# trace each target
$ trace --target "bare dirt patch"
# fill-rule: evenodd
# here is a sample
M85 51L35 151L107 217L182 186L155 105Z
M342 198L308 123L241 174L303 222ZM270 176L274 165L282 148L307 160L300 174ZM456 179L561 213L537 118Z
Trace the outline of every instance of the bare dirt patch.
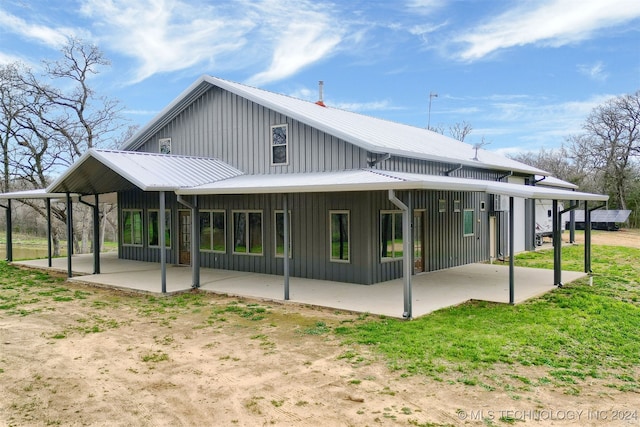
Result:
M636 248L640 248L640 229L625 229L623 228L617 231L610 231L592 230L592 244L601 245L623 246ZM584 232L576 232L576 243L584 243ZM568 242L569 240L569 234L567 230L563 235L563 241Z
M96 426L221 425L344 426L389 425L421 426L444 425L557 425L566 426L639 425L640 393L612 388L608 379L580 378L569 388L548 380L548 369L517 365L502 365L478 371L472 383L453 367L436 379L394 370L368 347L346 344L332 332L339 326L359 321L362 316L290 304L277 304L205 294L189 295L198 298L182 303L178 297L158 298L64 283L67 292L53 298L35 298L22 313L0 312L0 425L89 425ZM595 244L620 244L624 235L629 246L640 244L639 232L594 232ZM640 377L640 366L633 376Z

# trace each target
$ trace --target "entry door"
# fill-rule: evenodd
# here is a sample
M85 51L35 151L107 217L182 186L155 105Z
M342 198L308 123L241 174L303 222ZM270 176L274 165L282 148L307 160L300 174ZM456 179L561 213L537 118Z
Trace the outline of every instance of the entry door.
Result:
M413 253L414 263L414 273L424 272L426 269L425 263L426 257L425 259L424 230L424 211L414 211L413 226L413 245L414 249Z
M191 261L191 223L192 219L190 210L179 210L179 264L190 265Z

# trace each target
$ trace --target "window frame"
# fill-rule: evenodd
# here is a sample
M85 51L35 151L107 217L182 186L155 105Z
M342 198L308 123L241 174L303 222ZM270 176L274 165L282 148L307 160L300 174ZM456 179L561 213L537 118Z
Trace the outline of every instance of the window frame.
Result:
M329 258L330 262L343 263L351 263L351 250L350 227L350 210L329 210ZM332 216L334 215L346 215L347 221L347 234L346 232L347 240L346 244L347 252L347 259L334 258L333 253L333 225Z
M446 213L447 211L447 200L445 199L439 199L438 202L438 212L441 213Z
M403 231L402 224L402 210L380 210L380 234L379 236L380 250L379 254L381 262L389 262L402 260L404 255L404 236L402 236ZM392 249L391 251L392 255L384 257L382 252L383 246L383 215L391 215ZM400 230L402 243L400 245L399 250L396 250L396 223L398 214L400 217Z
M122 246L133 247L144 247L144 216L143 209L137 208L123 208L121 215L122 223L121 230ZM135 223L132 219L130 234L133 242L129 243L125 242L125 216L127 213L131 214L135 213L139 214L140 221L140 225L139 230L140 234L139 239L140 243L135 243Z
M289 137L288 126L287 122L282 124L276 124L270 126L270 152L271 166L285 166L289 164ZM285 142L284 144L275 144L274 141L274 130L277 128L284 128ZM277 147L281 147L284 145L285 149L285 161L276 163L274 157L274 149Z
M155 212L157 215L158 224L157 225L159 233L159 214L160 209L147 209L147 244L149 248L159 248L159 234L158 237L158 243L154 245L151 242L151 238L150 234L152 221L151 220L151 214ZM165 234L168 230L169 234L169 240L168 245L165 237L165 248L170 249L172 246L173 241L173 237L171 227L172 223L171 218L171 209L165 209L165 222L169 223L165 225Z
M264 256L264 222L263 220L264 216L262 210L241 209L239 210L232 210L232 219L233 223L232 230L232 254L237 255L260 256ZM235 214L243 214L247 215L246 220L249 226L245 226L245 239L248 244L246 246L246 252L242 252L236 251L236 242L235 244L236 229ZM260 244L261 252L251 252L250 227L250 214L260 214Z
M200 239L199 252L214 253L227 253L227 227L226 210L222 209L199 209L198 226L198 230ZM224 248L223 250L219 250L215 249L214 240L214 235L213 231L217 228L213 225L215 224L214 217L215 214L223 214L223 221L222 236ZM212 232L210 233L210 237L209 241L211 249L202 249L202 240L201 217L204 213L208 214Z
M461 211L461 201L459 200L454 200L453 203L453 212L456 213L460 213Z
M466 208L465 210L464 208L463 219L463 236L466 237L471 237L475 235L475 210L471 208ZM471 227L471 231L469 233L467 230L467 213L471 213L471 221L470 223Z
M172 140L169 136L169 138L160 138L158 141L158 152L161 154L166 154L168 155L172 153ZM168 147L168 151L162 149L166 147Z
M274 226L274 250L275 258L284 258L284 252L280 253L278 251L278 235L277 220L278 214L283 214L285 210L279 209L281 210L274 210L273 222ZM291 210L288 210L289 222L288 220L289 230L289 259L292 259L292 233Z

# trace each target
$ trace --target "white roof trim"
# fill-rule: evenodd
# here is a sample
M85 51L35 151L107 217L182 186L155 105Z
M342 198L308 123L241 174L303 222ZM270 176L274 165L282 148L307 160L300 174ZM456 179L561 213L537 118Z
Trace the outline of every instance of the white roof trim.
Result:
M0 193L0 199L4 200L23 199L65 199L67 195L64 193L49 193L44 189L37 189L33 190L27 190L4 193ZM77 194L72 193L70 194L73 198L77 199Z

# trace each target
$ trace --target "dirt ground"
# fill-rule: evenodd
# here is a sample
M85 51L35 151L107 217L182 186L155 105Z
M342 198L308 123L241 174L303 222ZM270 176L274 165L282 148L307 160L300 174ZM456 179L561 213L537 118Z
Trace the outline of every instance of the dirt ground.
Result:
M548 375L543 368L506 366L478 374L489 387L463 384L455 371L444 373L441 380L394 371L366 347L345 344L329 330L359 316L291 304L279 304L242 300L235 311L215 312L238 299L208 294L201 305L157 309L158 304L146 304L147 297L69 284L70 291L83 293L85 299L33 301L27 315L8 315L0 310L0 425L182 426L248 426L271 425L289 426L468 425L639 425L640 393L607 387L607 380L586 379L577 384L579 394L553 384L529 386L517 378L538 379ZM610 238L618 245L627 235L632 244L640 246L640 233L594 233L594 244Z

